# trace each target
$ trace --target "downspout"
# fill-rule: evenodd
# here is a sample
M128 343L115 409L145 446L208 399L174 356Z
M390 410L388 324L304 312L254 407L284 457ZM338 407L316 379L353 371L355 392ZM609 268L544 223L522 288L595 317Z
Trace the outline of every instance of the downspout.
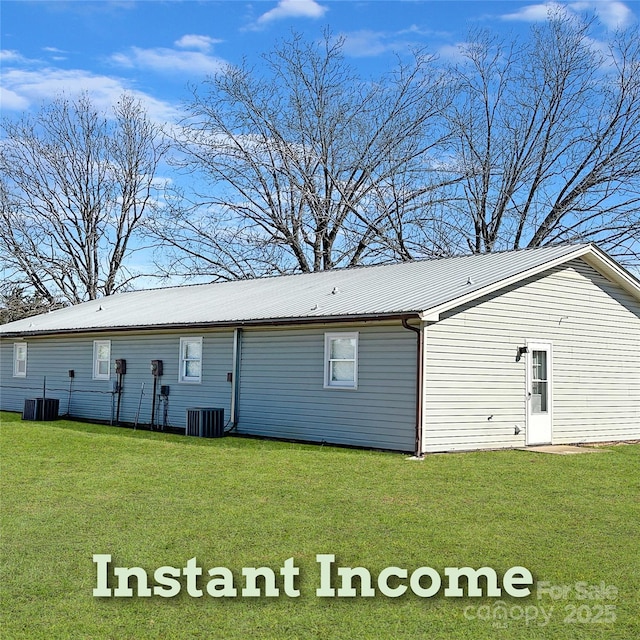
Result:
M242 328L238 327L234 329L233 342L232 371L232 384L230 408L230 426L227 432L233 431L237 427L238 419L239 384L240 368L241 352Z
M424 379L424 335L422 327L415 327L408 324L407 318L401 318L402 326L406 329L413 331L417 334L417 339L416 388L416 424L415 447L415 455L418 459L423 457L422 447L423 437L423 401Z

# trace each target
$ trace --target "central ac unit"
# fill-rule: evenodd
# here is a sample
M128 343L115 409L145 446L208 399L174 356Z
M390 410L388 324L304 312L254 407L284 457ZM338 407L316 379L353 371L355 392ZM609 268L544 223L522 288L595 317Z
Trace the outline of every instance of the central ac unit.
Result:
M22 415L22 420L41 421L46 421L57 420L59 413L59 400L52 398L34 398L32 399L25 399L24 407Z
M195 407L193 408L188 408L186 414L186 435L190 436L207 437L212 438L224 436L224 409L220 408L211 408Z

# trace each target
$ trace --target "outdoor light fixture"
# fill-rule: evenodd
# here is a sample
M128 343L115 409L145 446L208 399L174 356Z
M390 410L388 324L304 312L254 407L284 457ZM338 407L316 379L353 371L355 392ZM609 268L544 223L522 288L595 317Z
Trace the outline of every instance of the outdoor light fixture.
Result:
M520 346L522 347L518 347L517 358L516 356L516 361L520 361L522 357L522 355L528 353L529 351L527 346Z

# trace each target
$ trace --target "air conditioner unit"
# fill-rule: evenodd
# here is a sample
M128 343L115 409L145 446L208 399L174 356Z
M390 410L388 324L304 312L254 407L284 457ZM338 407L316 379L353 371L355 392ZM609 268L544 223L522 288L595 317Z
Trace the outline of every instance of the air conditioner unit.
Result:
M224 435L224 409L220 408L213 408L196 407L192 408L188 408L186 414L186 435L191 436L206 437L210 438L221 437Z
M22 415L23 420L36 421L34 420L46 421L57 420L59 413L59 400L51 398L34 398L30 399L25 399L24 407Z

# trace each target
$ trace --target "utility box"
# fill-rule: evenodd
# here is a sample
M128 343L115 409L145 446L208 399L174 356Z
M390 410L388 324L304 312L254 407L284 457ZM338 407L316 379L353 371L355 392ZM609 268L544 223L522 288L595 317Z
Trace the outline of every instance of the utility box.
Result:
M195 407L187 409L186 420L186 435L213 438L224 436L224 409L218 408Z
M126 373L126 359L116 359L115 362L115 370L116 374L121 375L125 375Z
M24 407L22 415L22 420L41 421L50 421L58 419L59 411L59 400L51 398L33 398L31 399L25 399Z
M163 360L151 360L151 372L154 377L163 377Z

